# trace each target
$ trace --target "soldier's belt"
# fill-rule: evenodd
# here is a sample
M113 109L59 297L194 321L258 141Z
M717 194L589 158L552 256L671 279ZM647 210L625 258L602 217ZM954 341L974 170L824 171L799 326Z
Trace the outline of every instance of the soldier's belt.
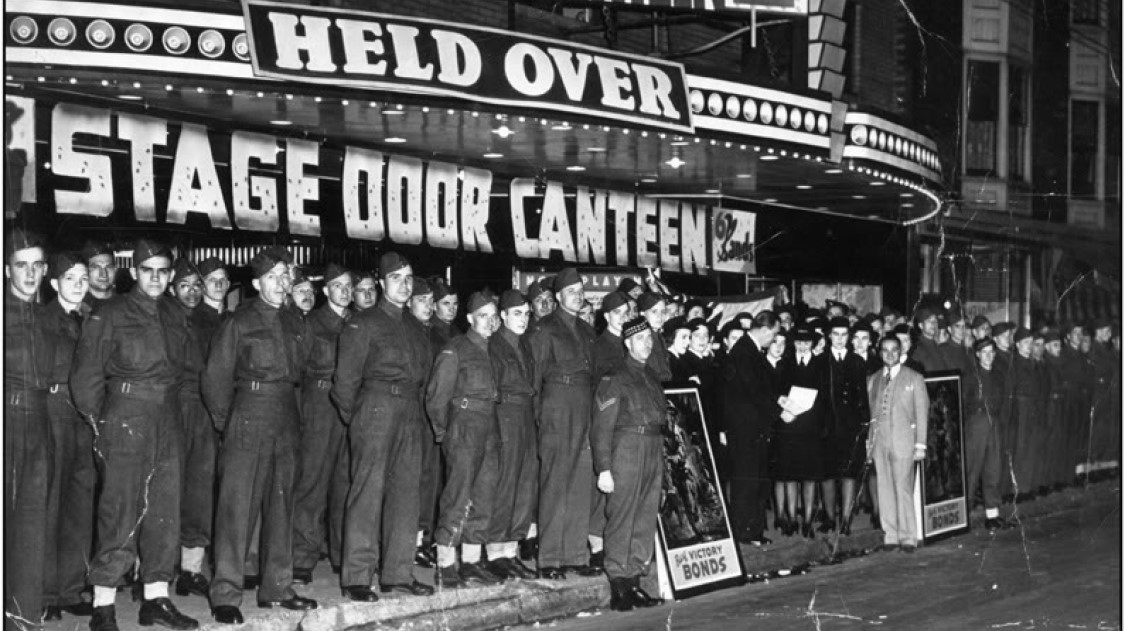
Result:
M420 388L415 384L396 383L374 380L365 381L363 388L377 393L388 394L393 396L406 398L417 397L420 393Z
M580 385L589 386L591 383L591 376L587 373L574 373L576 374L564 375L556 375L545 378L545 382L568 385Z
M495 409L495 400L462 397L453 399L449 404L458 409L490 412Z
M529 405L532 403L532 396L527 394L517 394L503 393L500 398L500 402L504 404Z
M57 383L51 385L48 389L49 394L69 394L69 389L67 383Z
M331 379L326 379L306 378L304 381L304 386L322 390L330 389L332 385Z
M618 433L626 433L653 436L659 436L661 433L661 426L657 425L641 425L637 426L615 426L614 431Z
M112 395L121 395L126 397L156 402L164 402L178 395L180 388L179 384L153 384L114 380L109 382L106 390Z
M250 381L238 381L236 384L236 389L242 392L258 394L273 394L294 392L296 384L289 382L272 382Z

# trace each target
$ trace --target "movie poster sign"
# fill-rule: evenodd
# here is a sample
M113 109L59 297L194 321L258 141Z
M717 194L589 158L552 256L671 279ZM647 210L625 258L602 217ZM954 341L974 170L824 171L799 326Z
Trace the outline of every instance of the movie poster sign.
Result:
M920 528L920 540L927 541L968 531L968 500L965 486L966 472L964 449L964 429L962 407L961 376L956 372L938 372L925 377L930 403L926 458L919 466L920 492L916 492L921 513Z
M668 404L664 439L665 461L659 517L659 545L673 596L679 598L742 583L744 572L737 542L734 537L719 484L701 399L697 388L665 388Z
M713 246L714 270L719 271L753 275L757 273L755 251L756 213L720 208L715 208L713 216Z

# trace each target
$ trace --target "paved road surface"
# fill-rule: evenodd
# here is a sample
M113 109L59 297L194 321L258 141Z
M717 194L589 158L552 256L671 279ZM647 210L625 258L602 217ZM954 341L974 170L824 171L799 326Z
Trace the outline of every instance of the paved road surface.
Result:
M1002 531L993 536L979 530L934 544L910 555L899 552L880 552L833 566L816 567L809 574L724 590L648 610L620 613L610 611L539 625L557 631L619 631L680 630L684 631L797 630L827 631L861 629L915 630L1121 630L1121 506L1102 504L1025 521L1023 527Z

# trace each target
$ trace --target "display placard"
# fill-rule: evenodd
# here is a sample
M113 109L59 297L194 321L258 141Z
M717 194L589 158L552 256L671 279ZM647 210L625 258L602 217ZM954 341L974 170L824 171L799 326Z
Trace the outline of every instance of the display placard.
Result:
M966 474L961 379L959 372L938 372L928 375L925 380L930 401L926 457L918 467L921 484L916 486L916 504L920 507L919 540L928 541L968 531L968 500L965 486Z

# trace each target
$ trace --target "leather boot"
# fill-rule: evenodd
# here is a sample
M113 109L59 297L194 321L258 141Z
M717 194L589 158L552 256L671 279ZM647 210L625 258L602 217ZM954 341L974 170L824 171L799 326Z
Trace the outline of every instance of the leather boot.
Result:
M633 609L635 605L630 590L629 579L625 578L610 578L611 598L610 606L613 611L628 611Z

